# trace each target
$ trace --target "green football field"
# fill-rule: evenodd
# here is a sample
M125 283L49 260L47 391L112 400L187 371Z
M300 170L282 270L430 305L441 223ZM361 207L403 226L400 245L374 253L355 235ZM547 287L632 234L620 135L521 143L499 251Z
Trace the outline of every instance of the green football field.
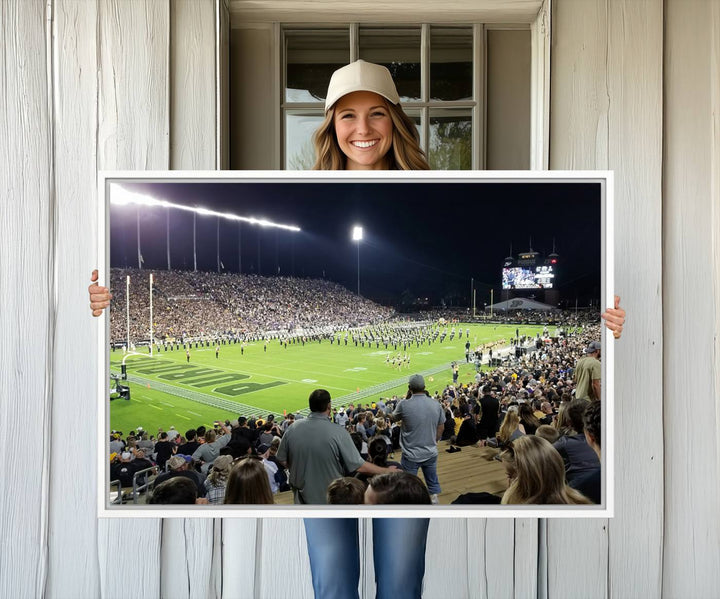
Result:
M188 363L184 349L157 353L152 358L144 347L141 353L127 356L126 361L131 400L115 399L110 402L110 428L127 433L141 426L151 433L174 426L181 432L201 425L210 426L216 420L234 419L240 416L281 414L307 408L308 395L316 388L326 388L331 394L335 408L356 402L368 403L383 397L405 394L409 375L418 372L424 373L429 392L440 390L453 381L449 363L456 360L460 365L460 382L470 382L475 374L474 364L465 364L466 329L470 329L471 347L475 347L502 338L509 340L515 335L516 325L483 325L462 323L454 326L464 335L428 345L401 347L368 345L355 347L352 341L331 344L328 340L283 346L276 340L269 341L265 352L262 342L248 343L242 352L240 344L221 345L218 358L213 347L191 349ZM394 367L386 362L387 355L407 354L410 358L409 366ZM110 353L112 371L119 373L124 354L120 350ZM520 326L520 334L532 336L543 330L543 326Z

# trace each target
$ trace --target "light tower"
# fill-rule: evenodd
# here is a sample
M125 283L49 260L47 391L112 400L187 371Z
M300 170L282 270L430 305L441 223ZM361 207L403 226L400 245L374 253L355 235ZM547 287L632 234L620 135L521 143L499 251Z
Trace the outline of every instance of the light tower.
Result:
M352 240L356 242L357 246L357 295L360 296L360 243L363 238L363 230L361 226L354 226L352 232Z

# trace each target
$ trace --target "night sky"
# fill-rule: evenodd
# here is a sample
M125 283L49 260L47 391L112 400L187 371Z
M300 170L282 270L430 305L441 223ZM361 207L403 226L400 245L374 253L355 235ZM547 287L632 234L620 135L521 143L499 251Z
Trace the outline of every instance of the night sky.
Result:
M430 304L469 305L471 277L476 285L478 310L489 300L491 286L495 289L495 303L500 299L502 263L512 247L513 256L531 247L543 257L552 251L554 238L559 261L556 278L561 300L574 307L576 296L581 306L600 299L600 184L579 182L513 183L481 182L393 183L305 182L250 183L226 182L207 183L167 182L123 182L124 188L176 203L271 220L300 227L300 233L220 219L220 258L227 272L237 272L241 259L242 273L325 278L357 290L357 244L350 239L353 225L362 225L364 237L360 245L360 293L381 303L395 304L402 294L430 298ZM137 267L136 205L111 206L111 267ZM140 206L141 249L146 269L167 269L166 240L166 207ZM193 213L169 208L171 268L193 270ZM216 271L216 217L197 215L197 270Z

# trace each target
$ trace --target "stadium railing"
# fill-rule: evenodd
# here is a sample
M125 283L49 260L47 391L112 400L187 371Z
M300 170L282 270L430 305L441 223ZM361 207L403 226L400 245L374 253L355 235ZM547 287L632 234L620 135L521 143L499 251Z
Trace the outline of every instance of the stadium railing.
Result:
M157 473L157 467L155 466L136 472L133 477L132 496L133 504L137 504L140 494L145 491L149 491L153 488ZM145 483L140 483L141 476L144 479Z

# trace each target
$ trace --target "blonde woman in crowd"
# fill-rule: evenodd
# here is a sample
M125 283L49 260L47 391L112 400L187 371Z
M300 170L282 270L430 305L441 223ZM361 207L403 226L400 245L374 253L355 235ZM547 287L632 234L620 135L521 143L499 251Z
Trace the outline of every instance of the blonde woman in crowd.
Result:
M555 504L591 504L592 502L579 492L568 486L565 481L565 471L562 459L558 453L548 441L535 435L525 435L508 444L501 457L510 485L502 497L501 504L532 504L536 505Z

